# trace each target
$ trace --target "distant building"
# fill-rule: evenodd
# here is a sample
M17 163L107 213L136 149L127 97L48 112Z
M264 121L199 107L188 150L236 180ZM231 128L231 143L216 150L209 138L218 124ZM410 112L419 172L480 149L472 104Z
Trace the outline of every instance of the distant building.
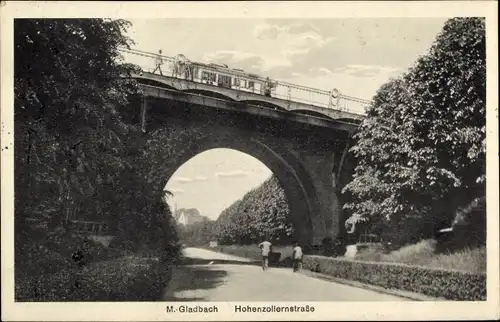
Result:
M191 225L202 221L207 218L205 217L200 215L199 211L195 208L187 209L182 208L175 211L174 216L175 219L178 224L185 226Z
M185 212L181 211L178 218L177 217L177 222L182 225L187 226L189 224L189 220L188 217Z

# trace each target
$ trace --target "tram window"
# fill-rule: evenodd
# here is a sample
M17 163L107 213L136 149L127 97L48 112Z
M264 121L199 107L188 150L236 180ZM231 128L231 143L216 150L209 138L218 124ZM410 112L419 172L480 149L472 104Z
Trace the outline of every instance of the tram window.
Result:
M233 81L233 85L236 86L240 86L240 79L238 78L234 78Z
M254 88L254 82L253 81L249 81L248 84L248 88Z
M211 73L204 71L202 73L202 80L206 81L215 82L216 80L216 75L215 73Z
M228 89L231 85L231 77L229 76L219 74L218 83L218 85L224 87L228 87Z

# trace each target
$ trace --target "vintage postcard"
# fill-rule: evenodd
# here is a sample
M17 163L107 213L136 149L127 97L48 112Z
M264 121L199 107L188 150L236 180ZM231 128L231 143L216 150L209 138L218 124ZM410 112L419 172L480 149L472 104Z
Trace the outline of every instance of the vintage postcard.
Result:
M2 321L101 321L380 320L499 319L498 108L498 3L493 1L339 2L41 2L1 1L0 6L1 135Z

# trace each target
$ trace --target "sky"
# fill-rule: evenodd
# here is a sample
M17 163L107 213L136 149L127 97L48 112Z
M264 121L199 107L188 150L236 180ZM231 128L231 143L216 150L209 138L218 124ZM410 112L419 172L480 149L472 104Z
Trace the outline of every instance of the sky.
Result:
M175 194L169 203L172 209L189 208L197 208L201 214L215 220L219 214L251 189L257 187L273 174L264 164L248 154L228 149L212 149L202 153L189 160L175 172L166 185L166 189Z
M182 53L191 61L221 63L252 73L286 82L327 90L335 88L344 94L369 100L374 96L378 88L391 78L403 74L422 55L428 50L447 18L375 18L321 19L183 19L165 19L129 20L132 24L127 35L135 41L134 49L155 53L161 48L164 55L173 57ZM215 149L200 154L187 162L170 178L166 187L174 193L173 201L177 208L196 208L204 215L215 220L220 212L269 177L272 173L261 162L250 156L239 152L225 149ZM135 63L146 64L155 65L152 61L140 60Z

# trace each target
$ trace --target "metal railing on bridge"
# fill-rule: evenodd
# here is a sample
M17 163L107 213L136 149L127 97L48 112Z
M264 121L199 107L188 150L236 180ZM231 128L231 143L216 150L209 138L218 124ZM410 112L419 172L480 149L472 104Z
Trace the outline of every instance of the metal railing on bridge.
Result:
M182 69L178 66L184 67L183 71L190 71L184 66L200 67L205 71L210 71L217 75L219 74L223 77L227 75L237 78L254 80L258 83L263 84L271 84L271 92L269 96L274 98L301 103L363 115L365 114L364 108L372 102L366 100L342 94L336 88L330 91L289 83L268 78L245 72L239 69L232 69L222 65L201 63L189 61L185 56L181 55L174 57L165 56L158 54L132 49L122 49L119 50L124 54L125 61L139 66L144 72L155 73L158 69L158 60L161 60L161 73L165 76L181 79L189 80L194 82L205 83L201 77L194 77L185 72L178 72ZM245 92L262 93L262 89L254 86L251 88L245 88ZM230 88L238 90L239 86L235 88L232 82Z

